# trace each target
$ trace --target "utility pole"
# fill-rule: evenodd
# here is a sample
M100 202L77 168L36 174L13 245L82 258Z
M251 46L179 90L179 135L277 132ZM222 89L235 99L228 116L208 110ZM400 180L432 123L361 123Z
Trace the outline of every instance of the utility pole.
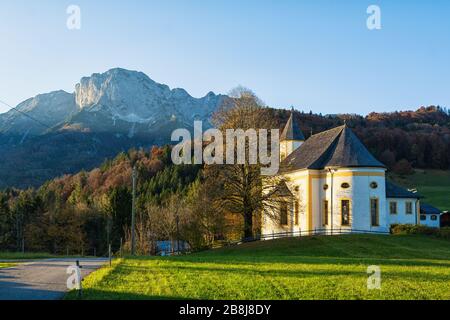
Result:
M132 211L131 232L131 255L135 256L135 219L136 211L135 213L136 199L136 181L137 175L136 171L136 167L134 164L132 174Z
M176 224L177 240L177 254L181 253L180 252L180 241L179 237L180 239L179 232L179 216L177 211L176 218Z

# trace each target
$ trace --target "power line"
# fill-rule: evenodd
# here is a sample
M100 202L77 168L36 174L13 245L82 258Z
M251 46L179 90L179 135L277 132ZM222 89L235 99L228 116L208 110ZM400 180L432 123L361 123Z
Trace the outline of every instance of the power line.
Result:
M53 129L50 126L33 117L26 113L22 111L17 108L10 105L2 100L0 100L0 104L1 103L5 105L11 109L7 111L13 110L25 116L34 121L42 126L43 126L49 129Z
M27 113L20 110L16 107L14 107L0 99L0 103L5 105L11 109L7 111L13 110L32 120L42 126L48 129L52 130L53 128L47 124L46 124L39 120L33 117ZM77 141L70 136L65 135L61 133L61 135L60 136L70 143L78 143L78 141Z

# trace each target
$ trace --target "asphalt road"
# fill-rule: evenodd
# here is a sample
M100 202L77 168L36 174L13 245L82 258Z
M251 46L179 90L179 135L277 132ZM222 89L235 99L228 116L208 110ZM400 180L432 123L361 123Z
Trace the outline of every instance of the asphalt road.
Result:
M83 277L102 266L108 260L101 258L83 258L77 259L48 259L22 263L12 268L0 269L0 300L50 300L61 299L67 291L66 283L69 276L66 272L68 266L75 265L75 261L79 259Z

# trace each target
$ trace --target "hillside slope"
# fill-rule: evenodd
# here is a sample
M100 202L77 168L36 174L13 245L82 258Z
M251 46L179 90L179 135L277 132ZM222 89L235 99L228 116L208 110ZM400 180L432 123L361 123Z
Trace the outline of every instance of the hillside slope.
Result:
M293 238L251 243L184 256L174 257L128 258L116 261L112 269L105 268L89 276L84 283L84 299L347 299L450 299L450 241L419 236L347 235L347 236ZM368 277L373 273L368 273L368 266L380 266L381 274L381 290L368 290L367 285ZM73 293L66 298L77 298Z

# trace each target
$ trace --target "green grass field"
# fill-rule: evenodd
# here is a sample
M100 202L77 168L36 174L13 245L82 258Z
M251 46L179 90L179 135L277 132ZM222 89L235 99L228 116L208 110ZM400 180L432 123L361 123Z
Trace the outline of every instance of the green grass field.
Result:
M0 260L20 260L39 259L52 258L56 256L46 253L31 253L11 252L0 252Z
M420 194L426 197L421 201L428 203L437 207L443 211L450 210L450 171L434 170L418 170L412 175L403 177L396 175L389 175L389 177L397 183L408 188L417 188Z
M8 263L0 262L0 269L4 268L8 268L13 267L17 264L13 263Z
M185 256L169 257L126 258L115 261L112 268L105 267L87 277L84 282L84 299L450 299L450 241L421 236L350 235L329 237L323 236L282 239L244 244L240 246L217 249ZM381 290L367 290L367 268L371 265L381 266ZM72 292L65 298L76 299L76 294Z

